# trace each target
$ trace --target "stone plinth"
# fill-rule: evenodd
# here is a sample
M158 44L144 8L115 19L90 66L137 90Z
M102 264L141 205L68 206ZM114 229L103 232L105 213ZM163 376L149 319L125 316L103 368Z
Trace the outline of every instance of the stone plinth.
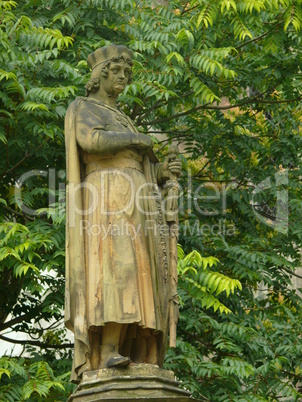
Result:
M190 397L190 393L180 388L179 383L175 381L173 372L161 369L154 365L143 365L132 366L125 368L103 369L84 373L82 380L74 393L68 400L68 402L76 402L121 401L136 402L140 401L151 402L186 402L195 401Z

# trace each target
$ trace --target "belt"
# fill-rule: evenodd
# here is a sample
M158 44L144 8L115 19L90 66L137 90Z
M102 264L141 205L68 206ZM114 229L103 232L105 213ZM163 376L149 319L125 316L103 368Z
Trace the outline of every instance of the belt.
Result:
M109 159L104 159L97 161L95 161L86 166L86 175L87 175L93 172L102 170L107 169L121 169L126 168L135 169L143 173L143 169L140 163L137 161L133 159L127 158L112 158L114 159L107 158Z

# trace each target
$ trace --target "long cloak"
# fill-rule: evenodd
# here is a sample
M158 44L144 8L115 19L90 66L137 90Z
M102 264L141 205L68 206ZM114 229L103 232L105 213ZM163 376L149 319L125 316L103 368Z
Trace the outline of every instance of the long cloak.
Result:
M78 98L69 106L65 120L65 133L67 164L67 180L66 203L67 207L66 222L66 281L65 304L65 323L67 328L74 332L75 343L74 350L74 359L71 379L78 382L82 372L89 370L89 358L90 350L87 317L87 277L85 257L85 245L79 229L81 224L84 199L81 184L85 175L83 163L81 161L81 151L76 140L77 128L77 118L81 107L84 114L88 113L91 106L89 98ZM146 215L149 225L153 225L153 230L148 230L148 250L150 259L153 296L157 326L160 331L158 338L158 364L162 367L167 341L169 289L169 260L168 237L165 231L166 226L165 217L162 210L160 190L155 191L157 184L156 178L158 165L152 156L145 155L143 162L143 171L147 181L150 185L150 192L152 196L147 201L145 207ZM87 135L100 128L100 120L87 118ZM134 130L134 125L129 120L130 126ZM104 124L101 128L104 131ZM159 212L154 215L154 211Z

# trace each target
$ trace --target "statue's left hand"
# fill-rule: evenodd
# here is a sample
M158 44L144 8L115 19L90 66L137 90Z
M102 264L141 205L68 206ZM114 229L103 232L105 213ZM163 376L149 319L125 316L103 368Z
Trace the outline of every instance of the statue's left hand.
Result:
M180 176L181 172L181 161L177 158L172 158L174 159L166 160L161 166L160 174L159 177L159 182L166 182L167 180L176 179Z
M182 167L180 159L176 158L178 159L173 159L168 162L168 168L171 173L175 176L178 177L180 176Z

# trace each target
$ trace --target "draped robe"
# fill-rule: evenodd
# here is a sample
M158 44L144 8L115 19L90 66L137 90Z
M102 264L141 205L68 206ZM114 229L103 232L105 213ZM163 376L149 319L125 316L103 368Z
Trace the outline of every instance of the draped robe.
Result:
M89 331L102 328L108 321L127 325L126 337L135 339L139 333L156 337L158 365L162 367L167 338L169 290L169 265L168 234L160 191L157 185L157 177L160 165L151 151L143 152L134 145L121 149L110 151L110 132L119 133L121 140L128 131L137 133L137 129L131 120L122 112L91 99L79 97L69 106L65 121L65 132L67 163L67 179L66 262L65 322L67 327L74 332L75 343L72 381L78 381L82 372L89 370L89 358L90 352ZM103 143L99 141L101 132Z

